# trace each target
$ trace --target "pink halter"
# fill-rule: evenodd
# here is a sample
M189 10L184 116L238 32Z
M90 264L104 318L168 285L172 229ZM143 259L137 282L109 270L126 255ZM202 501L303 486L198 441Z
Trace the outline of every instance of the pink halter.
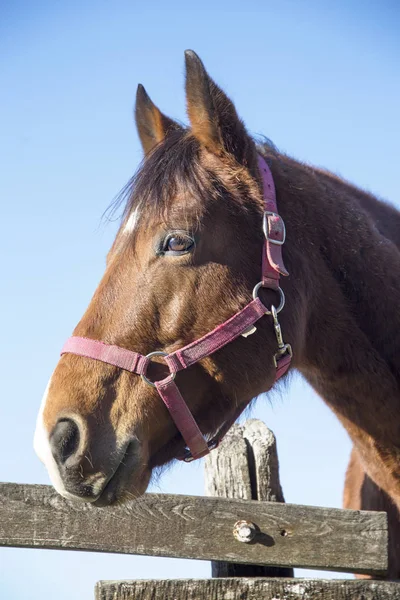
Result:
M241 405L229 420L225 422L214 437L208 441L203 436L190 410L184 400L174 380L177 372L189 367L223 347L241 335L247 337L256 331L254 324L265 315L272 315L278 346L278 350L273 359L276 369L275 382L289 370L292 354L291 346L284 343L277 315L284 308L285 298L279 283L280 275L288 275L283 263L281 250L286 234L284 222L277 212L276 195L272 174L265 160L259 155L258 164L263 180L264 207L263 228L265 239L262 264L262 279L253 289L253 300L239 312L207 334L182 348L169 354L157 351L145 356L130 350L96 340L75 336L68 338L60 354L70 353L97 360L140 375L147 384L156 388L186 444L187 448L179 459L188 462L204 456L217 447L222 438L246 407L248 402ZM153 383L146 376L148 366L153 356L162 356L170 371L169 375L164 379ZM258 297L258 292L261 287L273 289L280 294L280 303L278 308L267 309Z

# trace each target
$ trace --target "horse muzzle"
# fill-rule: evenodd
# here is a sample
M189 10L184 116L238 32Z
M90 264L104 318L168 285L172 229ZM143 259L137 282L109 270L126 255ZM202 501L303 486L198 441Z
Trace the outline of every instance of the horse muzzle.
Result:
M104 506L124 499L137 497L145 491L150 476L147 466L147 460L142 451L142 444L135 435L117 443L115 437L97 430L95 438L90 435L89 427L84 420L74 416L62 416L57 422L49 435L40 421L35 434L35 450L46 467L53 485L61 495L71 500L92 503L98 506Z

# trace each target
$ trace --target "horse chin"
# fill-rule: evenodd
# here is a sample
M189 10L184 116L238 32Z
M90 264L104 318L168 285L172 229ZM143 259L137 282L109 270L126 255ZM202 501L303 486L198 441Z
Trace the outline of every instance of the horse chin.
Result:
M117 469L107 483L99 496L92 504L97 507L103 507L111 505L122 504L126 503L139 497L144 494L148 486L151 475L151 470L148 465L135 460L133 464L129 458L129 453L127 453L119 465Z
M144 494L147 488L150 479L151 473L147 472L140 481L136 480L134 488L128 485L126 489L124 486L113 485L113 481L111 480L102 493L99 498L92 503L94 507L102 508L106 507L126 504L136 499Z

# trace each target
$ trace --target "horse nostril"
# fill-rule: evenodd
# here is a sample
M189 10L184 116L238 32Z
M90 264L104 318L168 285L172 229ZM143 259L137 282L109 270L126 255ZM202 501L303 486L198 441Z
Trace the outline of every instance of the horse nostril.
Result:
M80 436L79 428L76 422L71 419L63 418L58 421L51 435L50 442L51 449L54 457L58 463L63 464L78 451Z

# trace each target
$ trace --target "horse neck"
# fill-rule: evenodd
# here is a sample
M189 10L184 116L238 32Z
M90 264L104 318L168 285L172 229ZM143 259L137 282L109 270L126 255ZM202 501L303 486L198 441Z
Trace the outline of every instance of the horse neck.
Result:
M399 212L331 175L305 166L281 156L274 156L271 163L278 194L278 204L287 227L285 258L290 276L284 283L287 300L282 322L288 341L294 343L295 365L336 414L349 433L365 470L375 483L387 492L400 509L400 363L400 312L397 305L400 292Z
M279 155L272 159L272 168L278 192L278 204L287 227L287 237L285 257L290 275L285 287L287 302L285 313L291 312L295 317L286 317L297 357L295 365L322 396L340 418L355 441L360 428L375 439L400 446L400 423L397 417L400 406L399 382L400 371L400 312L397 307L400 294L400 253L395 244L380 233L374 220L374 211L380 215L380 229L390 229L389 222L394 216L400 221L400 215L391 208L331 175L305 166Z

